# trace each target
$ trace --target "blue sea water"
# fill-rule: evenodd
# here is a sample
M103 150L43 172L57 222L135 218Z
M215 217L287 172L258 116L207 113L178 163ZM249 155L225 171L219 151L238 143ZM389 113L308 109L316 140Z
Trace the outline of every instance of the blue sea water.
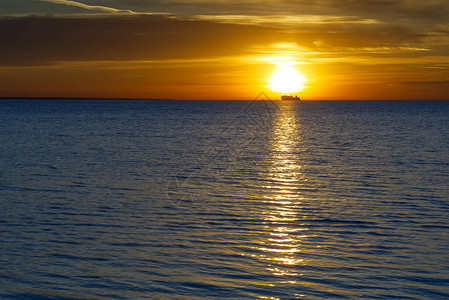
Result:
M449 299L449 101L309 101L291 102L261 101L23 100L0 100L0 204L0 299L396 299Z

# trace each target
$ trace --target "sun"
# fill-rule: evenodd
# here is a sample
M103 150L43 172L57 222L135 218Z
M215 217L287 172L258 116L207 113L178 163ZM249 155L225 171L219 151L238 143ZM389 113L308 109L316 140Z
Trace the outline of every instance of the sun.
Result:
M304 89L307 81L307 78L301 73L292 65L278 65L277 69L274 70L271 76L268 81L269 84L268 87L271 91L285 94L289 94L299 92Z

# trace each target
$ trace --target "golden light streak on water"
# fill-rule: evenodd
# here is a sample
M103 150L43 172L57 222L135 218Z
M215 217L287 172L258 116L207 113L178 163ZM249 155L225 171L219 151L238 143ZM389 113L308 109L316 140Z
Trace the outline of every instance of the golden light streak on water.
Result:
M266 210L262 212L263 218L266 222L266 228L271 237L266 240L264 245L258 248L263 254L258 258L271 262L267 269L273 274L283 278L288 277L292 279L302 274L293 271L292 266L306 263L301 256L301 240L308 236L296 233L307 230L307 228L298 228L300 221L298 214L301 208L302 197L299 191L303 177L296 149L299 137L299 120L295 110L297 103L289 102L282 102L273 125L270 147L271 154L269 160L270 169L267 175L268 183L263 188L267 190L264 202L268 204Z

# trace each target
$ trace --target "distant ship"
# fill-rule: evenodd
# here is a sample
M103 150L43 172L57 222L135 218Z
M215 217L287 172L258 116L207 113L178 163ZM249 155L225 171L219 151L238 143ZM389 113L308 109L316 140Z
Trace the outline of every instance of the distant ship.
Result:
M281 96L281 99L284 100L295 100L299 101L300 99L297 95L293 96L291 95L285 95Z

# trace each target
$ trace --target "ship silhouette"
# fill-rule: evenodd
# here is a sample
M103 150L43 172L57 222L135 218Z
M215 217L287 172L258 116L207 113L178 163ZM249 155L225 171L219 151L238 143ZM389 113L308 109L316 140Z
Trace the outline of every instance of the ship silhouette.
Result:
M296 95L295 96L289 95L284 95L280 97L282 98L280 99L285 100L297 100L299 101L300 99L301 98Z

